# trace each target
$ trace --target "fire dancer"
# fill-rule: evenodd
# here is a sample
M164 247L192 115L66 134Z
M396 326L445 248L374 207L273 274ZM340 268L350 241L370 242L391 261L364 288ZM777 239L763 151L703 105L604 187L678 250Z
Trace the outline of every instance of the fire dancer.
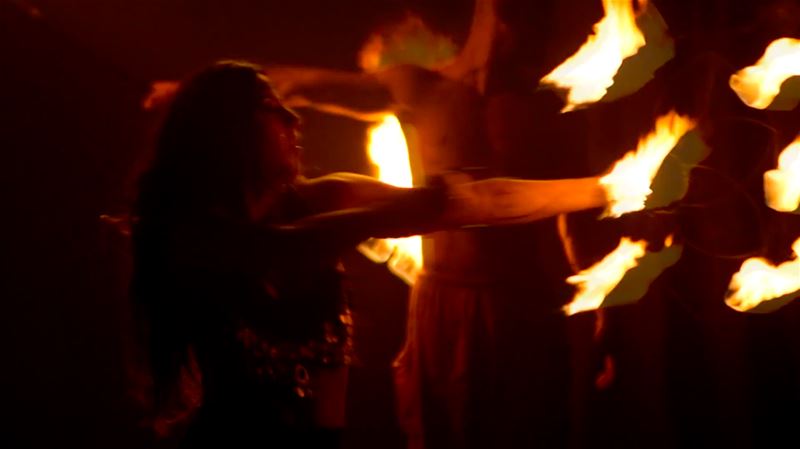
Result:
M534 228L478 229L438 232L427 237L423 244L423 270L410 294L406 345L394 363L400 420L412 448L515 447L563 447L567 440L569 361L565 319L560 310L570 293L563 280L571 274L552 223L542 223ZM292 103L370 120L391 112L415 132L420 157L412 157L412 172L429 178L454 170L468 170L476 179L497 174L527 177L575 176L580 173L580 149L586 144L578 121L558 115L558 98L532 93L535 83L579 44L580 32L570 33L545 19L556 15L549 8L571 8L575 29L588 29L597 17L591 17L592 7L577 8L551 2L476 0L469 34L460 52L444 65L404 64L372 72L346 72L304 68L278 68L270 72L279 91Z
M522 223L564 212L604 206L607 201L597 178L539 181L492 179L462 184L449 183L427 188L400 189L358 175L342 174L307 180L300 177L295 138L298 118L280 102L260 68L241 62L220 62L180 85L160 131L150 168L141 177L133 222L134 268L132 294L144 317L149 345L155 406L161 410L181 401L180 382L199 374L202 390L201 403L188 428L184 447L251 447L255 441L277 447L336 447L343 424L347 366L351 357L350 318L340 283L339 254L369 236L390 237L473 224Z

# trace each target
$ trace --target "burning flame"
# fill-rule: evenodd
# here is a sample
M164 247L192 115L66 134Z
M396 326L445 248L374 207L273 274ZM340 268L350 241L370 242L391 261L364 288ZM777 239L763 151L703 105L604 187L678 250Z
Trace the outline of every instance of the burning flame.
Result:
M623 236L617 248L593 266L567 278L567 283L578 286L578 291L571 302L564 307L566 315L573 315L582 311L595 310L599 308L608 294L618 285L628 271L638 265L638 259L644 256L647 242L643 240L635 242Z
M427 68L433 69L450 60L457 54L458 48L451 38L434 32L423 22L421 18L413 14L407 14L403 20L383 28L370 36L359 52L358 64L363 71L372 72L391 66L402 64L411 64Z
M368 150L368 156L376 168L376 177L383 182L399 187L413 187L412 177L406 139L399 121L396 116L389 114L382 121L369 129ZM374 261L382 263L388 259L388 265L391 271L409 284L413 284L422 266L422 240L420 236L414 236L400 239L376 239L363 243L359 248L361 252Z
M632 0L603 0L605 15L594 27L594 32L577 52L543 78L540 82L568 90L567 103L562 112L570 111L581 105L598 101L604 97L609 87L613 85L615 76L624 59L637 53L646 43L644 35L637 25ZM640 7L644 8L648 3L644 0L639 0Z
M406 139L399 121L395 115L386 115L382 121L369 129L368 156L377 169L376 177L383 182L398 187L413 187L413 182L411 172Z
M800 135L796 140L791 144L780 154L777 169L767 171L764 175L764 188L767 205L774 210L782 212L792 212L800 209Z
M800 39L782 38L774 41L768 46L764 54L754 66L747 67L732 75L729 82L730 86L744 103L752 108L761 109L767 109L780 92L782 84L792 76L800 76Z
M729 287L730 292L725 301L728 306L740 312L750 311L763 303L795 293L800 294L800 238L793 243L792 248L795 255L794 259L775 266L763 258L750 258L743 263L739 271L733 275Z
M658 118L656 122L655 130L640 140L636 150L628 152L623 158L616 163L611 172L600 180L610 200L609 206L605 212L605 216L618 217L626 213L644 209L646 199L652 193L651 184L663 161L681 138L689 131L695 127L695 122L687 117L681 116L673 111Z

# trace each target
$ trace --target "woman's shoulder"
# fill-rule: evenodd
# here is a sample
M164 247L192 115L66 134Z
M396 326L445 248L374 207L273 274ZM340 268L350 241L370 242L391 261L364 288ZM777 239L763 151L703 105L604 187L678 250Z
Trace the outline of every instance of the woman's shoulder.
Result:
M310 179L306 178L299 180L294 187L297 195L317 213L358 206L364 191L373 191L387 187L383 183L372 177L360 174L348 172L338 172L327 175Z

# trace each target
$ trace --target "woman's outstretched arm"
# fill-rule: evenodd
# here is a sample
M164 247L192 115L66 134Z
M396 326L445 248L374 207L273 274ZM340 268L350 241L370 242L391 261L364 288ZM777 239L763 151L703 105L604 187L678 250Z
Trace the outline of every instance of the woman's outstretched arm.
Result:
M441 219L444 226L474 225L479 224L492 225L525 223L566 213L606 206L608 200L604 189L599 183L599 177L552 180L527 180L500 178L494 178L480 181L452 184L448 187L449 195L447 211Z
M406 189L392 187L366 177L358 177L333 181L346 184L349 207L315 215L284 226L285 231L314 230L338 236L349 243L359 241L369 237L399 237L473 225L496 225L526 223L560 214L606 206L607 202L606 194L597 177L556 180L523 180L503 178L494 178L480 181L443 184L437 187Z
M598 178L587 178L556 180L523 180L496 178L473 182L441 184L433 187L417 188L397 188L363 176L346 176L342 174L312 181L302 194L313 201L322 203L334 201L333 207L323 205L319 208L326 211L290 223L278 224L235 223L222 219L189 220L174 230L173 241L178 245L177 252L189 262L250 271L260 271L284 262L289 258L312 258L327 254L333 256L369 237L399 237L475 225L498 225L530 222L560 214L605 206L607 201L603 188L598 183Z
M267 67L266 72L275 89L282 98L282 102L291 108L301 108L305 107L336 115L340 115L364 121L377 121L392 110L393 100L389 90L379 77L372 74L328 69L294 66Z
M331 114L344 116L368 122L381 121L387 114L411 111L415 109L414 105L426 100L428 91L438 78L435 73L412 65L401 65L373 72L354 72L306 67L288 66L267 68L266 73L285 104L290 107L297 108L307 107Z

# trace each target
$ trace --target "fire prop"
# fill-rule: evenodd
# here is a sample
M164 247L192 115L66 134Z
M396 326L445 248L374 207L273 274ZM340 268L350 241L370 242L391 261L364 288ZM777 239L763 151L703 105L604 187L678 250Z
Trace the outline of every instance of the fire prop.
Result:
M381 69L400 64L411 64L432 69L453 58L458 53L458 48L451 38L435 32L428 28L420 17L409 13L404 19L396 24L370 36L360 50L358 64L361 69L367 72L375 72Z
M637 18L632 0L603 0L605 15L594 27L594 32L578 51L541 80L542 85L556 87L567 91L567 103L561 112L570 111L580 106L601 100L614 83L614 78L625 59L636 54L647 42L642 30L637 26ZM641 12L650 7L645 0L638 0ZM670 44L667 60L671 57L672 48Z
M396 116L388 115L380 122L369 129L368 150L369 158L376 168L376 177L383 182L399 187L412 187L413 183L406 140L401 126ZM420 236L398 239L371 239L359 245L359 251L371 260L378 263L386 263L392 272L409 284L413 284L422 266L422 240Z
M655 130L640 140L636 150L629 152L619 161L615 165L609 174L600 179L600 183L605 187L608 197L612 200L603 216L618 217L626 213L644 209L647 198L652 193L651 184L664 160L684 135L695 127L695 122L690 118L678 115L673 111L657 119Z
M774 104L786 82L791 77L800 76L800 39L782 38L772 42L767 48L764 54L755 65L744 68L730 77L729 84L739 97L747 106L758 109L793 109L797 103L795 98L790 105Z
M585 311L595 310L599 308L632 303L642 298L653 281L667 268L675 264L682 254L682 245L673 245L671 235L664 243L664 248L657 252L646 252L647 241L634 241L627 237L622 238L617 248L591 267L567 278L567 283L577 286L578 290L571 303L562 308L567 315L573 315Z
M739 271L733 275L729 287L729 293L725 300L726 304L737 311L744 312L764 313L774 311L800 295L800 238L793 243L792 248L795 256L793 260L782 263L776 267L763 258L750 258L743 263Z
M578 286L578 290L572 302L563 308L569 316L580 312L599 308L607 294L621 281L626 272L637 265L637 260L645 255L646 241L635 242L624 236L616 249L599 262L588 269L567 278L567 283Z
M800 135L796 140L785 149L779 156L777 169L767 171L764 175L764 189L766 202L769 207L780 212L800 212Z

